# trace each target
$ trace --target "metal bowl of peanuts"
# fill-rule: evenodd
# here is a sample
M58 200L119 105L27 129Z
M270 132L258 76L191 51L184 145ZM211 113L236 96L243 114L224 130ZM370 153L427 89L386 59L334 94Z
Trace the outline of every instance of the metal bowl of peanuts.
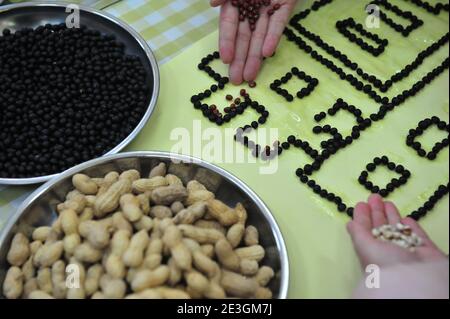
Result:
M0 234L0 281L2 298L113 299L203 299L248 298L263 299L287 297L289 278L289 265L286 247L278 225L265 205L252 190L237 178L215 165L186 156L160 152L135 152L111 155L78 165L43 185L28 198L8 221Z
M140 58L146 71L148 84L151 88L146 103L148 103L146 110L140 121L130 134L113 148L108 151L105 155L115 154L119 152L132 142L144 127L152 115L155 108L159 94L160 84L160 77L158 63L152 50L142 36L126 23L112 15L104 11L99 10L83 5L77 5L80 10L80 23L92 29L100 31L101 33L113 35L116 39L124 44L126 49L126 53ZM68 17L70 10L66 12L68 4L63 2L49 2L33 1L35 2L18 3L0 7L0 30L7 28L15 31L24 28L35 28L41 25L50 24L57 24L64 23ZM33 177L27 178L0 178L0 185L19 185L38 184L48 181L59 174Z

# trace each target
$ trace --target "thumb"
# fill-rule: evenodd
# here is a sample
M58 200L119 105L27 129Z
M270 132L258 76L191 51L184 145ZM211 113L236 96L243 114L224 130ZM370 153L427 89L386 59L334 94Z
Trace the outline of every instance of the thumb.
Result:
M362 243L362 244L367 243L373 240L374 239L370 231L369 231L364 227L358 223L354 221L350 221L347 225L347 230L351 237L354 244L356 245Z
M370 231L368 230L360 224L354 221L352 221L347 224L347 230L351 237L353 245L362 265L366 266L369 258L366 255L369 248L373 243L375 239L373 237Z

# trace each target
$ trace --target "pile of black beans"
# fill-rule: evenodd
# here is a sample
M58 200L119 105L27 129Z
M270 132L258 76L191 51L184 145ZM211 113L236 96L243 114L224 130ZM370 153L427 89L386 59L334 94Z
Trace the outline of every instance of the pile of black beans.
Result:
M84 27L68 29L63 24L39 26L35 29L22 29L15 32L5 29L0 36L0 178L24 178L42 176L57 173L85 161L101 156L115 147L133 131L144 115L152 92L151 79L147 79L146 72L142 63L138 57L126 54L124 44L116 40L114 36Z

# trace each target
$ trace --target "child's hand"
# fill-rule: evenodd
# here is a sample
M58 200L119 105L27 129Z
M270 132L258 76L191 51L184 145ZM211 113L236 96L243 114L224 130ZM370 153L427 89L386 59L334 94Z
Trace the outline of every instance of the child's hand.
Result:
M222 61L226 64L230 64L229 76L232 83L237 85L242 83L244 80L250 82L255 80L260 70L263 58L272 56L276 49L297 0L273 0L271 5L262 9L254 30L252 33L248 20L240 23L238 9L232 5L230 0L210 0L213 7L221 6L220 23L220 31L219 48ZM280 4L280 9L276 11L269 17L268 12L274 4Z
M361 262L362 266L365 267L369 264L375 264L380 267L387 266L392 266L396 264L418 262L424 262L440 260L447 258L436 246L429 238L422 228L412 218L404 218L402 219L395 205L389 202L383 202L381 196L377 195L373 195L369 198L368 203L360 203L355 207L354 214L354 220L348 223L347 228L352 238L354 246ZM411 227L412 231L418 235L423 240L423 245L416 248L413 253L408 250L391 243L382 241L373 237L372 232L372 228L376 228L385 224L395 224L400 222Z

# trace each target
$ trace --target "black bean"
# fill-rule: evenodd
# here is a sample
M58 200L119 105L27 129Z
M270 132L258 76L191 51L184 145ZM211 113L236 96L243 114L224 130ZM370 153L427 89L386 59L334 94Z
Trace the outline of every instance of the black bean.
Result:
M110 36L85 28L74 31L63 26L48 25L31 30L20 30L13 35L7 30L8 42L0 38L0 52L2 52L2 66L0 70L0 78L9 78L7 82L2 81L1 106L8 101L17 101L15 107L19 112L5 112L0 117L0 159L10 164L4 169L0 169L0 177L31 177L56 173L78 163L103 155L128 136L140 121L146 109L152 85L139 58L125 54L125 46ZM203 94L190 97L195 108L200 108ZM30 157L24 157L19 154L25 148ZM20 127L28 127L26 136ZM28 53L30 47L34 47L32 55ZM16 90L22 86L27 89ZM77 50L72 49L75 45ZM203 69L204 65L198 67Z

